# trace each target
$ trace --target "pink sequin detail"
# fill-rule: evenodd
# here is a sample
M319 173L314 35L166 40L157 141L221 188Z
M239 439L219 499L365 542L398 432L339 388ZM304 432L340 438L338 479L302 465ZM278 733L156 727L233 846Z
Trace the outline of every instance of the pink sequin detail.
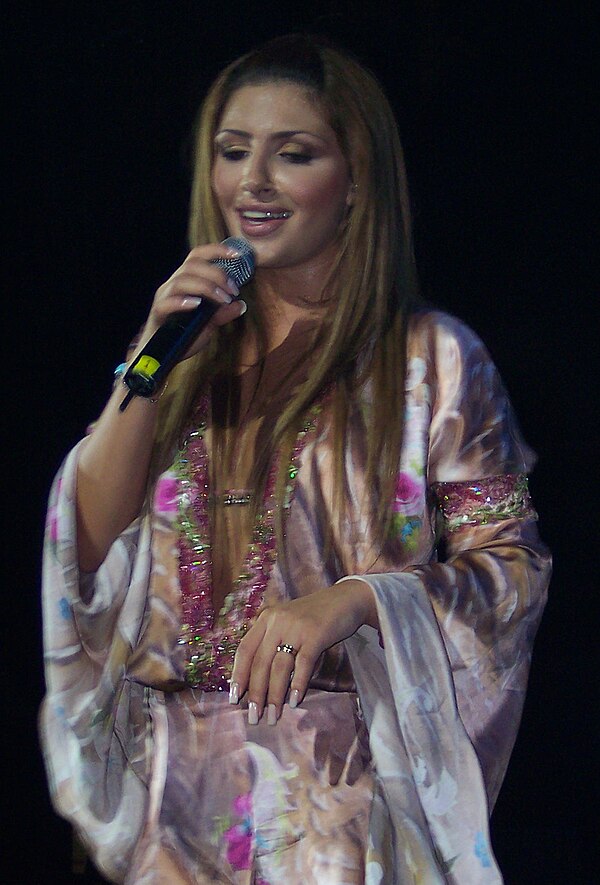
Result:
M200 417L207 414L209 401L207 395L201 399L196 414L201 421L198 428L188 435L177 461L180 488L179 529L179 566L183 621L178 643L187 646L186 682L205 691L228 691L233 661L238 644L256 616L276 558L275 514L276 504L274 492L279 460L275 458L268 477L262 508L259 513L241 574L236 580L219 613L215 613L212 602L212 563L210 543L208 456L204 441L205 423ZM288 482L284 504L286 511L291 506L301 454L322 407L321 403L316 403L312 408L297 437L288 468Z
M478 525L510 518L538 517L532 505L529 493L527 476L523 474L505 474L468 482L446 482L434 483L431 487L444 518L448 531L455 531L464 526Z

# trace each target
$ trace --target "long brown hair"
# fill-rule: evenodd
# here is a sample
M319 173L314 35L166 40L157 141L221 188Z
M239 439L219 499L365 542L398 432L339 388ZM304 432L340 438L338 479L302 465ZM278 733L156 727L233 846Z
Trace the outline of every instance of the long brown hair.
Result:
M344 482L344 437L352 399L359 385L369 382L372 411L366 441L368 486L377 497L377 521L384 537L402 440L407 320L419 300L412 241L408 191L402 149L393 110L374 76L353 58L323 39L302 35L291 35L273 40L229 65L214 82L205 99L197 124L189 228L190 246L222 240L228 233L211 187L214 139L222 114L233 92L244 86L283 81L299 85L314 95L336 134L355 187L354 202L342 232L339 253L327 285L328 315L319 332L315 358L306 381L293 395L274 427L267 450L259 454L255 477L259 493L273 452L279 448L286 454L293 445L303 416L327 383L334 381L333 435L337 476L333 478L337 513L342 514ZM261 322L252 308L252 283L243 290L250 309L236 329L222 328L205 351L179 365L161 404L156 465L164 466L185 423L198 389L226 364L232 365L244 324ZM285 485L285 456L276 492L282 501ZM399 417L390 422L390 413Z

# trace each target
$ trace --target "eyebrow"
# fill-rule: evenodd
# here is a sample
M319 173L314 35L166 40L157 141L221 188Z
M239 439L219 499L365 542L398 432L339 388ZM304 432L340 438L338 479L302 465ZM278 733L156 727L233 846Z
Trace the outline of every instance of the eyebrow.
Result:
M307 135L325 142L326 139L315 133L304 130L286 130L272 133L270 137L274 139L295 137L297 135ZM251 139L252 137L251 133L241 130L226 128L219 131L216 135L217 139L220 135L231 134L244 138Z

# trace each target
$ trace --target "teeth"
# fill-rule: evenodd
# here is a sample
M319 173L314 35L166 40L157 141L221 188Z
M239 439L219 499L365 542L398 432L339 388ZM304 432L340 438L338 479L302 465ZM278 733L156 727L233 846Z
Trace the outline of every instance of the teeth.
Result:
M248 210L242 212L243 217L252 220L256 220L277 219L290 217L291 212L287 211L284 211L277 213L269 211L264 212Z

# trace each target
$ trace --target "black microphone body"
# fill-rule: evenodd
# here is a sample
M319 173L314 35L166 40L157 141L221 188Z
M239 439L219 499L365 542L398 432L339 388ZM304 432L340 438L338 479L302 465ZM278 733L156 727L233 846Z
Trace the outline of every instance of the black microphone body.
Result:
M180 357L207 324L220 305L208 299L204 298L195 310L178 312L171 315L149 340L127 371L123 379L130 392L126 400L135 395L148 398L152 396L163 382ZM248 242L240 238L230 237L222 243L237 250L239 254L236 258L215 259L213 263L223 268L228 276L239 286L249 281L254 271L254 253Z

